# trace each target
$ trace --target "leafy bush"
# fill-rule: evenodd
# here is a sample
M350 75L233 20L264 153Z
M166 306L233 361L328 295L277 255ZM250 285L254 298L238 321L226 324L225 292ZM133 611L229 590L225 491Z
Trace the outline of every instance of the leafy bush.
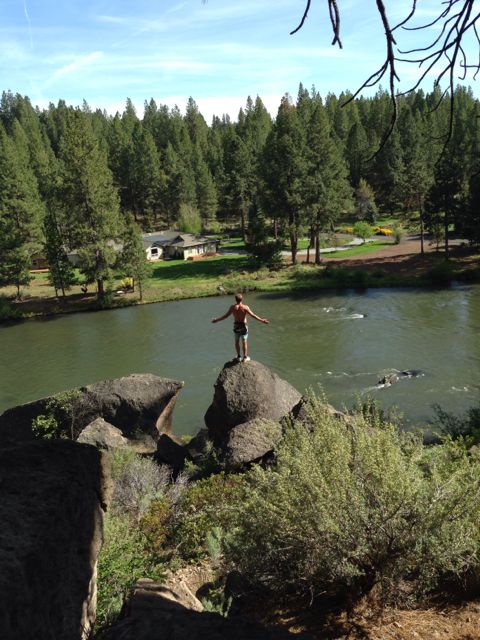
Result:
M150 553L158 558L162 558L165 554L165 548L170 532L173 513L173 504L169 497L165 496L164 497L153 500L146 511L142 515L139 522L139 528L145 538L145 542Z
M233 518L244 496L245 484L243 476L220 473L198 481L186 490L182 495L178 503L173 524L171 542L184 559L193 559L208 555L209 550L215 543L214 539L222 535L219 530L226 531L230 529Z
M448 284L452 281L454 276L452 267L449 263L445 261L434 266L427 271L427 276L431 283L437 285L444 285Z
M365 242L366 239L372 235L374 231L372 226L367 223L368 222L360 221L354 225L353 230L354 235L360 238Z
M11 301L7 297L2 295L0 298L0 322L9 320L13 320L21 318L23 314L19 308L13 305Z
M35 435L41 438L48 439L56 438L65 439L73 439L78 435L76 425L79 418L78 412L79 410L76 401L81 395L78 390L71 390L59 394L49 399L46 404L46 413L36 416L32 421L32 430Z
M198 209L190 205L182 203L180 206L179 215L177 223L177 228L182 232L194 234L199 234L202 228L202 220Z
M252 264L255 268L266 267L270 269L278 269L283 265L282 250L282 245L280 241L270 240L265 240L264 242L248 245L247 248L250 254Z
M395 243L396 244L400 244L405 234L405 230L404 229L400 224L396 223L393 228L393 235Z
M301 424L292 424L279 448L277 468L263 469L257 466L249 473L249 488L240 504L235 528L226 545L226 559L254 583L268 587L277 597L289 591L362 594L376 587L384 597L401 593L397 588L400 581L408 581L411 592L420 592L433 588L441 576L448 573L459 575L479 563L480 458L467 456L464 449L452 442L429 453L420 440L398 431L391 425L374 426L357 417L356 426L335 419L313 398L309 410L316 427L310 432Z
M433 407L435 414L435 418L433 422L434 426L437 426L444 435L449 436L454 439L463 439L466 443L468 447L476 444L480 444L480 405L471 407L463 416L457 416L442 409L440 405L436 404Z
M171 478L171 470L165 466L160 466L150 458L144 458L131 449L123 449L112 452L112 475L114 486L112 500L112 507L116 512L126 514L137 521L149 508L152 502L162 498L167 492Z
M108 513L105 520L104 537L104 544L99 557L98 570L97 617L97 627L100 627L114 620L119 614L125 598L136 581L142 577L148 577L154 579L161 579L162 569L155 564L153 556L146 551L145 540L140 530L132 524L131 519L126 515L120 515L116 513Z
M393 235L393 231L390 228L386 227L380 227L376 226L378 227L374 227L375 235L388 236L389 236Z

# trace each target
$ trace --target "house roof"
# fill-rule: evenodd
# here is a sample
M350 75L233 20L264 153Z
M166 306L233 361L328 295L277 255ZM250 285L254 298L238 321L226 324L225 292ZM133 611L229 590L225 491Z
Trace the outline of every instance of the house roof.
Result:
M172 242L170 246L176 247L180 247L184 248L209 244L216 241L214 239L208 238L202 236L190 234L180 234L178 239Z
M145 248L152 246L169 246L181 248L186 248L208 244L217 241L213 239L204 237L200 235L184 233L176 231L169 230L165 231L142 234L142 240Z
M167 230L165 231L159 231L148 233L142 233L142 241L145 249L153 245L160 246L168 243L178 237L179 233L178 231Z

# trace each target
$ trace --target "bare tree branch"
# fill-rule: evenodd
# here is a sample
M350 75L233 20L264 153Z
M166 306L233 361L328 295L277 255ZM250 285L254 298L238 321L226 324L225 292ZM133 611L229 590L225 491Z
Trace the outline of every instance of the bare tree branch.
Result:
M301 20L299 24L294 30L290 32L290 36L298 32L303 26L308 15L308 13L310 9L311 4L311 0L307 0L307 3Z
M389 23L384 0L374 0L383 25L387 48L385 61L359 88L344 104L349 103L365 89L379 84L388 71L389 81L389 92L392 105L392 120L379 148L381 149L392 132L398 114L396 84L399 80L395 64L401 62L419 65L419 78L409 89L397 95L404 95L417 89L431 72L435 73L434 86L438 86L444 77L448 77L448 90L442 93L442 100L448 92L450 102L449 129L447 135L447 144L452 134L455 96L455 79L465 80L469 70L474 70L473 80L480 71L480 37L477 29L480 13L472 16L475 0L443 0L438 16L426 24L407 26L415 16L417 8L417 0L412 0L412 5L408 16L392 28ZM398 54L395 53L396 40L393 33L400 29L411 32L426 31L436 25L441 25L440 33L427 45L407 50L398 49ZM340 13L337 0L327 0L333 35L332 45L338 44L342 48L340 36ZM479 50L479 56L474 63L470 64L464 42L469 33L474 37ZM298 32L303 26L311 8L312 0L306 0L306 5L300 24L291 34ZM457 67L461 72L455 77ZM442 65L440 69L436 69L438 65Z

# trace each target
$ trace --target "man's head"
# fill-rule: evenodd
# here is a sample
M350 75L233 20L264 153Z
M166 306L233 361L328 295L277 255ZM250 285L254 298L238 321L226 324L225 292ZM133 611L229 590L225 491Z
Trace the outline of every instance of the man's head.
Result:
M239 304L242 302L243 298L243 294L239 292L235 294L235 299L238 305Z

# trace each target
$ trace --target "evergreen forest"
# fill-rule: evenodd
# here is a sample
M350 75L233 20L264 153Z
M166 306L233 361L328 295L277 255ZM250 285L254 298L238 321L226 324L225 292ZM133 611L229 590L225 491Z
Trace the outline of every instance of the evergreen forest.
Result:
M479 103L470 88L456 87L454 119L450 128L450 104L438 86L429 93L418 90L398 98L398 119L392 134L385 140L393 114L389 93L381 89L373 96L354 98L348 93L323 95L300 84L296 100L285 94L273 120L259 97L247 99L235 122L227 116L215 117L208 125L191 97L185 112L146 100L142 119L128 98L123 113L112 115L83 103L82 108L69 106L62 100L42 110L33 106L28 97L4 91L0 104L0 286L15 285L18 291L29 282L32 257L40 252L48 257L51 283L63 294L76 278L66 252L77 251L85 280L96 284L100 297L114 269L140 276L144 258L140 232L172 228L214 234L236 227L252 245L279 239L287 241L295 264L299 238L308 235L319 259L319 234L331 231L342 218L374 221L378 213L399 214L418 221L420 229L433 234L443 232L446 244L452 232L474 244L480 243L480 158Z

